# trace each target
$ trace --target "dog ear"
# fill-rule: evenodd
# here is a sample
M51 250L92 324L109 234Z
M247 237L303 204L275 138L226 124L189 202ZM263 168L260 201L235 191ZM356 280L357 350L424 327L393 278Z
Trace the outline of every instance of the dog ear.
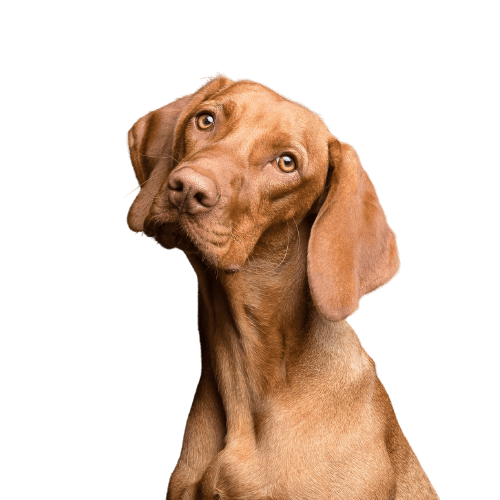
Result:
M174 144L174 136L179 135L180 124L188 118L192 109L209 97L233 83L232 81L224 77L218 77L210 81L193 94L181 98L163 107L151 112L137 121L130 130L128 134L128 140L131 161L140 186L140 191L129 211L127 221L131 230L138 232L143 231L144 221L148 214L154 198L173 167L181 160L182 152L173 150Z
M332 137L329 143L330 179L325 200L317 215L311 231L308 249L308 276L311 293L315 306L324 317L332 321L343 320L358 308L360 297L386 283L396 272L399 266L399 258L394 234L388 225L374 188L362 166L354 149Z

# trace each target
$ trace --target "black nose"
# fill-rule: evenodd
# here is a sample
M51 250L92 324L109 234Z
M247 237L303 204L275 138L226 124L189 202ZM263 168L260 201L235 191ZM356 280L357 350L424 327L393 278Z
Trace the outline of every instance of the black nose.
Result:
M186 212L190 214L196 214L209 211L217 202L219 197L216 185L210 178L188 167L184 167L172 174L168 183L168 196L171 203L178 208L180 212Z

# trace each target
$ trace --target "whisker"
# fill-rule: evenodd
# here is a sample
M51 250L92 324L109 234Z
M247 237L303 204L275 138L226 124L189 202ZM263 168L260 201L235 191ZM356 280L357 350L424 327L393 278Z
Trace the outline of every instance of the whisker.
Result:
M143 157L157 159L171 159L180 164L180 160L177 160L174 156L170 155L164 156L157 156L149 155L137 152L136 154ZM128 196L141 187L149 180L164 172L164 170L161 170L155 174L151 176L145 181L135 188L129 193L124 197Z
M281 262L275 268L270 271L272 271L276 270L284 261L287 255L288 250L290 241L289 238L289 232L288 219L287 221L287 247L285 253L285 254Z
M176 234L174 241L174 245L177 246L182 242L182 236L179 232L178 234Z
M138 155L149 158L160 159L172 159L178 163L181 161L179 160L178 160L173 156L169 155L165 156L158 156L148 155L140 153L137 153Z
M131 191L126 195L123 197L125 198L127 197L135 191L141 187L140 185L138 186Z
M154 178L158 176L159 174L164 173L164 170L161 170L152 175L142 183L141 183L124 197L125 198L138 189L142 187L145 183Z
M230 237L237 243L241 245L241 242L237 240L236 236L233 233L231 229L230 233Z
M298 245L300 248L300 234L299 230L298 225L294 217L292 217L293 220L296 226L298 235Z

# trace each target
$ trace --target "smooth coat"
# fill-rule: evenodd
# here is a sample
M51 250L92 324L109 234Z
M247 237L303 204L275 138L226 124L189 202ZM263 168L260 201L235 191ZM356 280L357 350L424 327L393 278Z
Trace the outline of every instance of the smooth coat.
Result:
M434 499L438 497L399 427L390 400L377 376L374 363L361 346L357 336L344 319L358 307L360 297L388 281L396 273L399 263L394 233L390 230L374 189L353 148L336 140L316 114L257 83L218 77L197 91L141 118L128 133L131 158L141 189L128 214L129 227L153 237L166 248L178 247L185 251L199 279L199 326L202 356L202 373L187 422L181 454L168 486L167 500L222 499L330 500L334 498L357 499ZM298 169L288 174L279 169L276 158L286 154L295 157ZM197 118L204 112L212 115L215 124L205 129L197 126Z

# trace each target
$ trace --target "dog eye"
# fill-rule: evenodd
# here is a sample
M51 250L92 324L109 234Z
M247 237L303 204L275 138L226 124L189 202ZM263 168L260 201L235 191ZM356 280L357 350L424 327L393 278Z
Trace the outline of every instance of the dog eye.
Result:
M205 113L202 114L197 117L197 126L202 130L206 130L210 128L214 125L214 118L211 114Z
M277 158L277 162L279 167L283 172L288 173L293 172L296 168L296 164L295 160L292 156L286 155Z

